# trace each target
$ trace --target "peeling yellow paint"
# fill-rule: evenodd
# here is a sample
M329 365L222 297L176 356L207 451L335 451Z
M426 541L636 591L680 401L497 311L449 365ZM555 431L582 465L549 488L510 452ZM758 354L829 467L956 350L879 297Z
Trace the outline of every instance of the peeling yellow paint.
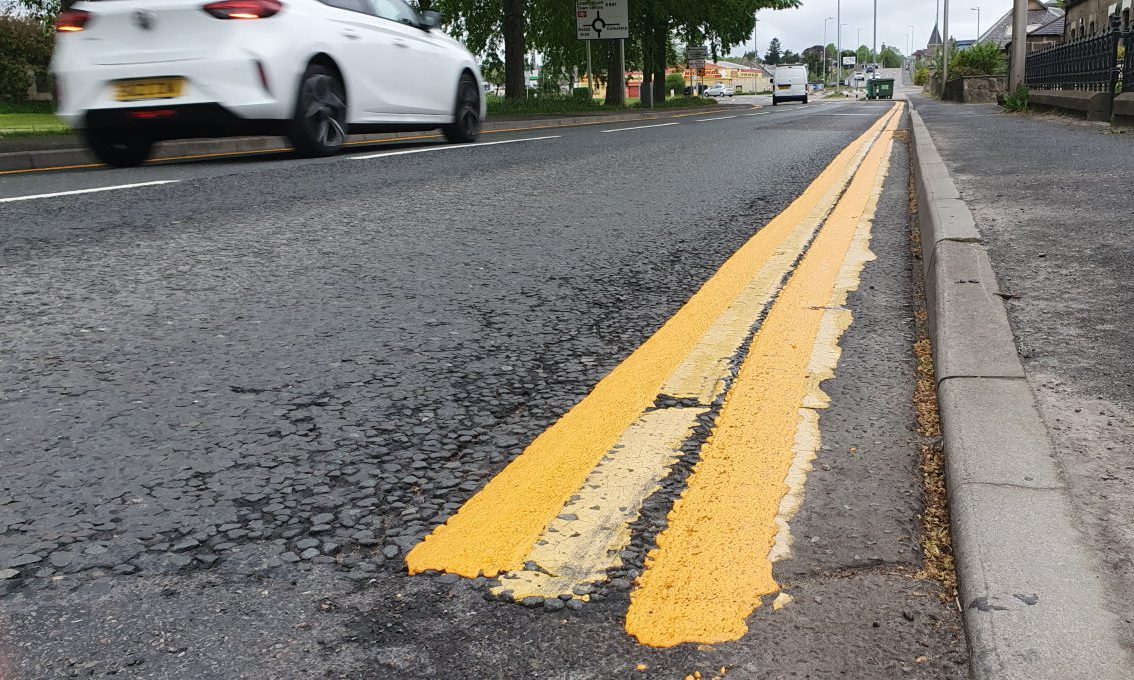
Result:
M838 358L838 339L847 324L846 315L827 316L831 306L842 306L865 261L854 245L865 223L866 233L877 202L875 190L885 177L901 104L892 109L879 144L872 148L849 187L769 313L753 344L718 418L716 430L702 450L702 458L670 514L668 527L660 535L632 597L625 628L643 644L664 648L690 642L713 644L739 640L747 631L746 620L765 596L779 591L769 557L783 525L777 522L785 496L792 491L787 479L796 465L800 490L809 463L804 452L818 447L818 416L812 408L827 405L818 387Z
M616 447L591 474L582 488L552 523L526 559L535 564L539 570L512 571L501 576L499 585L492 589L498 595L509 593L517 602L532 597L552 598L575 594L575 587L605 580L607 570L621 565L620 553L631 541L630 524L637 520L643 502L657 490L679 456L682 445L688 439L700 416L708 412L708 408L672 408L647 413L629 430Z
M841 152L796 201L749 240L663 327L601 381L585 399L536 439L531 445L455 514L411 551L406 560L411 575L435 569L471 578L481 575L491 577L520 569L540 537L606 454L653 403L671 378L715 324L779 253L782 245L833 195L840 193L868 147L885 124L881 119L873 128Z

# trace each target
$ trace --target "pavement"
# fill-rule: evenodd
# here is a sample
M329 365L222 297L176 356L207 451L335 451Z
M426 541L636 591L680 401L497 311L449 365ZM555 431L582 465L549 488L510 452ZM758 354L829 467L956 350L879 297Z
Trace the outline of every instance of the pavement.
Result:
M923 575L921 435L914 410L917 329L906 123L890 104L841 101L752 110L749 104L699 118L490 134L482 145L454 147L428 140L388 143L317 161L276 155L160 163L137 169L16 173L0 177L2 308L0 422L5 469L0 490L0 677L251 678L315 677L684 678L965 678L969 658L954 592Z
M975 678L1125 678L1134 666L1134 577L1129 558L1134 550L1134 468L1129 453L1134 436L1134 375L1124 354L1132 328L1113 314L1131 301L1132 263L1128 220L1118 219L1130 202L1126 179L1132 169L1130 139L1103 126L1060 117L1005 114L996 106L954 105L914 94L914 134L919 156L918 197L926 265L940 307L936 332L938 368L959 572Z

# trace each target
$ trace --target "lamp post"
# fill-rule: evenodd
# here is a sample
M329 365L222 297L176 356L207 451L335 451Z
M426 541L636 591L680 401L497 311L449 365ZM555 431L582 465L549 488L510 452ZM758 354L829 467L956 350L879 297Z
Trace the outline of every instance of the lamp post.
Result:
M879 61L877 53L877 9L878 1L874 0L873 30L872 53L871 59L875 62Z
M981 34L981 10L979 7L970 8L977 13L977 43L978 45L980 40Z
M841 0L837 0L837 20L836 18L838 38L836 42L837 46L836 69L837 78L836 87L836 92L842 87L841 82L842 45L841 40L842 29L841 14Z
M828 68L829 56L826 51L827 43L827 25L829 21L835 20L835 17L829 17L825 19L824 28L824 36L822 50L823 48L823 70L824 86L829 85L828 72Z
M754 67L758 59L758 13L754 13L754 22L753 39L754 41L753 62Z

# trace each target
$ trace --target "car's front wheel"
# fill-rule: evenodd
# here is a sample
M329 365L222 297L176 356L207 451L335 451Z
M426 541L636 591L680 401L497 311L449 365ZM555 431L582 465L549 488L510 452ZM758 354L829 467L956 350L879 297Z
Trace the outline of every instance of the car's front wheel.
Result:
M120 131L101 130L96 128L87 130L85 134L88 145L95 157L102 162L113 167L126 168L139 166L151 156L154 141L140 136L133 136L126 132Z
M456 96L453 122L441 129L444 135L451 143L469 143L474 142L478 139L481 129L481 113L480 98L476 81L470 73L463 73L459 81Z
M337 75L330 68L313 63L307 69L301 81L295 112L287 136L297 151L304 156L317 157L332 155L340 151L346 141L347 111L345 90Z

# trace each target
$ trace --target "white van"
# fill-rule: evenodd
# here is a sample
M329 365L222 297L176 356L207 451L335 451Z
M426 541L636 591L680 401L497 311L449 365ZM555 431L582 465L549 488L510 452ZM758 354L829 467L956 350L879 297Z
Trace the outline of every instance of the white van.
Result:
M774 106L785 101L800 101L808 104L808 71L806 65L777 65L774 72L772 101Z

